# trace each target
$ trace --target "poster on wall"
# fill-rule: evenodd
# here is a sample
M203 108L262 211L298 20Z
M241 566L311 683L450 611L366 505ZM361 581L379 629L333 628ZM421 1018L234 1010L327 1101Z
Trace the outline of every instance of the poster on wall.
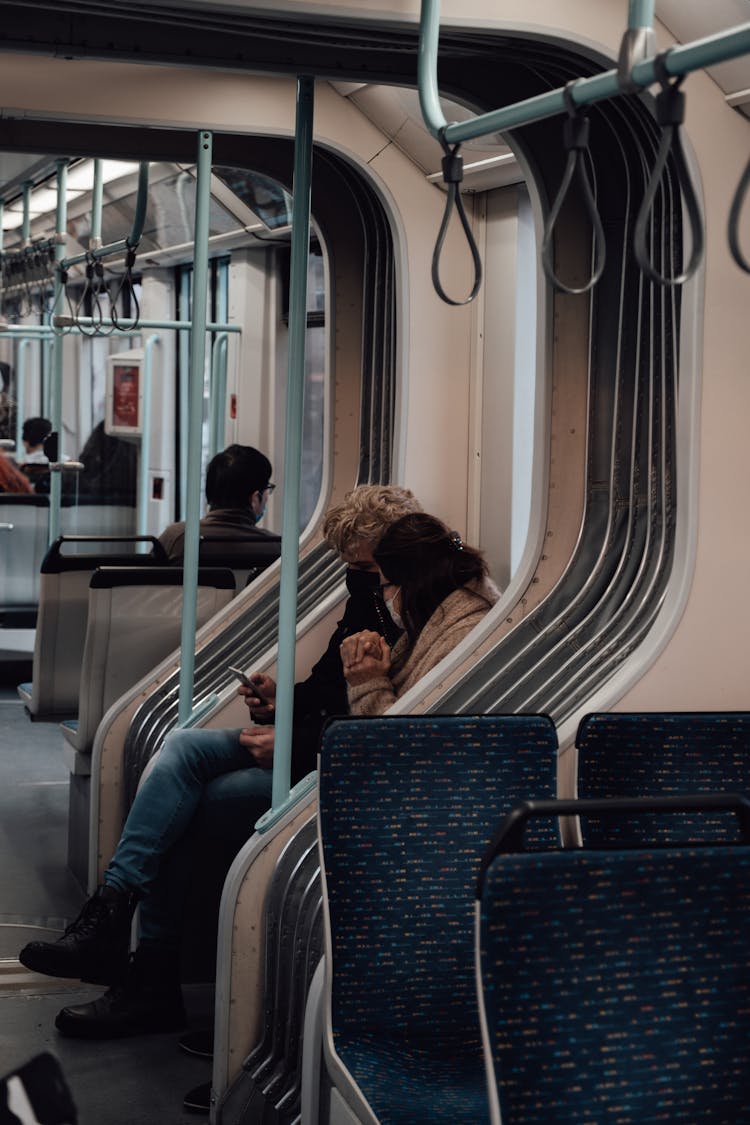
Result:
M125 356L114 356L109 358L107 386L105 428L108 433L124 437L141 435L142 429L142 418L143 396L141 357L130 353Z

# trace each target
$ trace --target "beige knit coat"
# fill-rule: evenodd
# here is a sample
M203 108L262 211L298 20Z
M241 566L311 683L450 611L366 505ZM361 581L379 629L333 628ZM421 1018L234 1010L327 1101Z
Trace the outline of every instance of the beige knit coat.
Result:
M352 715L366 716L383 714L400 697L456 647L459 643L484 617L501 595L491 579L478 582L471 582L450 594L432 614L410 650L405 633L394 645L391 656L391 667L388 676L376 676L362 684L346 686Z

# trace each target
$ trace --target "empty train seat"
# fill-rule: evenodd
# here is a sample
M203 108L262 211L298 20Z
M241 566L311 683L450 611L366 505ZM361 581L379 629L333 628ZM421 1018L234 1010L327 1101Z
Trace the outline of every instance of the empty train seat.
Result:
M89 755L97 728L107 708L180 644L183 600L183 569L178 567L100 566L94 571L89 584L86 630L80 672L76 720L67 720L61 724L67 742L79 754ZM231 600L235 592L235 575L227 568L198 568L198 581L196 623L199 628ZM82 767L77 763L76 772Z
M668 712L640 713L591 713L581 720L576 739L578 758L578 797L588 799L672 795L700 792L731 792L750 793L750 712ZM590 848L617 842L624 846L653 838L654 842L683 842L715 837L722 828L736 835L735 820L723 813L705 814L693 819L688 812L641 821L636 816L604 821L591 814L581 824L583 843Z
M0 557L2 561L0 568L0 609L6 622L18 621L23 626L32 627L39 593L39 571L48 543L49 497L30 494L4 494L0 495Z
M747 972L747 934L750 923L750 805L744 797L721 796L745 825L741 843L678 844L525 852L523 837L528 808L511 817L511 836L499 836L486 856L477 889L477 967L492 1125L581 1125L582 1121L654 1125L658 1122L748 1123L750 1099L750 977ZM533 822L570 812L586 820L588 802L539 802ZM616 818L650 815L624 799ZM613 802L595 802L601 816L611 819ZM672 798L674 815L679 816L680 798ZM710 821L714 798L707 799L706 810Z
M69 772L68 867L84 888L88 877L91 802L91 752L99 723L112 705L168 655L179 648L183 598L183 568L167 566L137 567L99 567L91 577L86 630L76 710L79 718L63 721L64 755ZM197 609L196 623L199 628L232 600L235 592L234 573L224 568L201 568L198 572Z
M45 555L41 565L38 609L31 682L19 685L17 691L32 719L43 720L77 715L81 666L86 630L90 578L96 568L102 565L153 566L166 564L166 554L154 536L64 535L57 538Z
M323 1120L388 1121L397 1125L476 1125L489 1119L474 975L473 898L480 860L503 813L524 798L554 796L558 740L553 722L544 715L422 716L335 720L324 731L320 752L318 816L326 919L326 980L323 995L323 1092L312 1100L330 1108ZM537 845L555 846L559 837L549 820L539 825Z
M4 624L32 628L35 622L40 590L40 570L49 546L49 496L35 493L23 494L1 493L0 501L0 610ZM131 535L134 522L134 508L120 505L104 505L100 503L75 503L71 497L62 497L59 528L64 535Z

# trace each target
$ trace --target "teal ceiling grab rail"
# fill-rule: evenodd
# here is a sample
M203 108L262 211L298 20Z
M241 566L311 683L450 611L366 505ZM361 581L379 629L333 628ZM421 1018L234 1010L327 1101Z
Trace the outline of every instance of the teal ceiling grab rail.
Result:
M629 0L628 24L622 39L617 67L599 74L569 82L566 86L517 102L466 121L448 123L441 108L437 78L439 31L439 0L421 0L418 63L418 90L421 110L427 128L456 163L461 142L506 131L567 112L569 119L578 110L612 97L633 94L658 81L662 89L660 105L668 94L674 104L676 88L687 73L750 53L750 23L654 54L654 0ZM641 216L636 248L636 260L650 281L663 285L680 285L694 273L703 255L702 219L679 141L679 127L682 119L676 108L672 113L656 109L664 134L664 142ZM679 184L688 213L693 239L692 258L683 272L671 277L659 273L649 259L644 234L651 200L670 152L678 164ZM545 235L544 269L554 286L565 292L586 292L602 271L604 262L602 228L588 195L588 181L581 181L595 230L596 264L589 283L576 291L566 286L555 276L552 263L551 229ZM433 281L438 294L447 301L438 280L438 262L449 213L460 175L447 176L444 159L444 178L449 185L449 202L433 256ZM738 202L730 219L730 247L739 265L745 268L736 235ZM461 219L475 262L475 284L468 301L475 297L481 276L473 236L466 220ZM563 186L566 192L575 166L570 162ZM740 184L740 201L746 185Z
M439 31L439 0L422 0L419 42L418 71L419 100L425 122L432 135L437 138L442 134L449 145L499 132L503 132L567 111L564 86L462 122L447 123L440 106L437 81L437 62ZM664 60L665 74L675 77L750 53L750 21L732 29L670 49ZM622 94L622 87L617 68L578 81L571 92L574 106L585 106ZM635 89L644 89L658 80L656 55L636 62L629 77Z
M92 218L96 218L98 206L99 212L98 231L92 220L92 239L89 248L86 252L63 260L60 264L62 269L66 270L72 266L94 259L98 260L116 255L124 251L136 251L143 233L148 199L149 177L149 163L144 161L139 164L138 183L134 216L130 233L125 238L106 245L95 245L101 242L100 234L101 226L101 195L99 195L97 204L96 183L93 195L94 211Z

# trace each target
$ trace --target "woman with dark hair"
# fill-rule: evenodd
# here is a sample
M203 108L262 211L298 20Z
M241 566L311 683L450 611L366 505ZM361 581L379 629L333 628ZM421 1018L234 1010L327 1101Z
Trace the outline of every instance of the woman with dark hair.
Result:
M488 576L487 566L480 552L464 543L459 535L436 518L424 513L412 513L398 520L385 532L374 555L383 579L381 589L392 617L405 631L391 650L382 636L366 630L344 640L340 648L351 714L359 715L382 714L445 656L480 622L500 596L497 588Z

